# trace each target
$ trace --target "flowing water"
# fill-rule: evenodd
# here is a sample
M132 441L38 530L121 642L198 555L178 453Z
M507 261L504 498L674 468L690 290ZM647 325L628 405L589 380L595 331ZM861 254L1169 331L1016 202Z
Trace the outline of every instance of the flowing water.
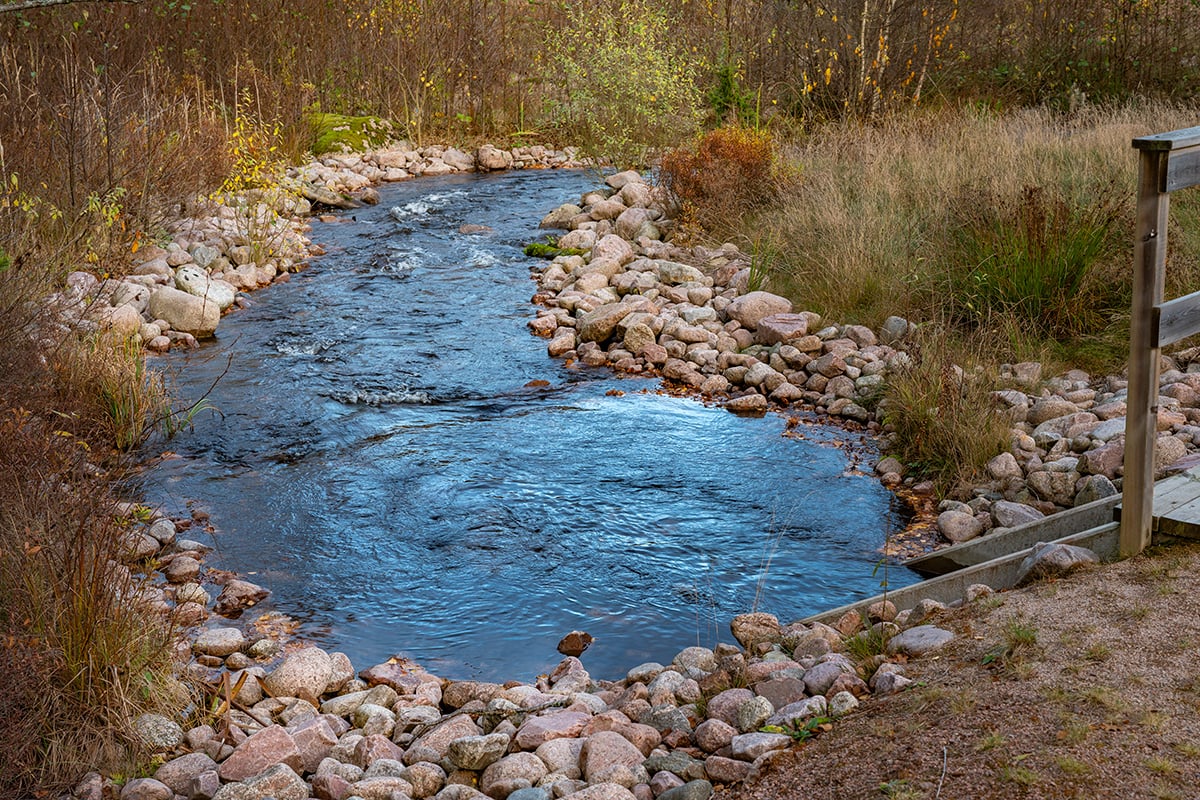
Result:
M615 678L643 660L667 661L684 646L729 641L728 619L756 607L789 619L876 593L883 577L877 552L889 530L902 526L901 511L877 481L854 470L836 430L808 426L804 441L784 436L784 417L742 418L692 400L659 395L657 380L620 378L608 370L564 367L526 328L534 286L521 245L537 237L542 213L596 185L588 172L550 171L418 180L381 188L382 203L313 230L329 252L291 280L253 295L253 305L223 319L216 342L163 360L184 399L208 394L218 413L201 413L193 429L165 445L180 457L165 459L146 475L147 498L179 513L194 502L211 514L212 543L209 565L243 574L273 591L267 607L302 620L300 634L329 649L342 650L360 669L402 652L443 677L528 680L557 663L556 642L571 629L585 630L598 639L582 660L596 677ZM910 584L916 576L892 567L890 585ZM484 234L459 234L464 222L490 226Z

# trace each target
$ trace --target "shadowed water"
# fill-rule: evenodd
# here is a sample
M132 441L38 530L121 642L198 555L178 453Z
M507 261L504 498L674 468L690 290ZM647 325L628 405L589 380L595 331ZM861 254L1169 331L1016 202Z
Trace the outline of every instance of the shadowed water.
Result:
M329 252L292 280L253 295L254 305L223 319L216 342L163 359L184 398L196 398L217 381L209 400L218 410L166 446L182 457L162 461L146 477L148 499L178 512L193 500L211 514L216 550L208 565L243 573L273 591L266 606L302 620L301 633L328 649L342 650L360 669L402 652L445 677L527 680L557 664L556 642L570 629L584 629L598 639L582 659L596 677L616 677L643 660L667 661L684 646L729 641L728 619L755 606L787 620L878 592L883 574L874 574L885 533L902 525L892 497L873 478L853 473L831 430L807 429L809 441L785 438L783 417L741 418L694 401L658 395L656 380L619 378L606 369L571 369L545 355L545 341L529 335L530 261L521 252L544 212L596 185L588 173L557 171L425 179L383 187L381 205L354 212L354 222L318 225L313 235ZM916 577L893 568L891 586L910 584ZM488 225L484 235L458 234L463 223Z

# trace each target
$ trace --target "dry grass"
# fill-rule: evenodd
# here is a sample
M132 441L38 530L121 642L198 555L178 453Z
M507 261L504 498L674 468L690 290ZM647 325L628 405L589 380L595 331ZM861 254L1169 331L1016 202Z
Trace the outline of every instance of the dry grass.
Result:
M36 303L25 302L48 293L57 270L28 268L0 271L0 336L6 344L0 352L0 566L0 667L9 678L0 697L0 719L7 721L0 736L0 797L20 797L55 788L95 766L120 767L138 756L129 721L140 712L180 701L172 673L170 634L157 615L144 609L143 583L121 565L123 526L114 516L113 479L124 467L117 443L127 444L147 430L146 412L162 397L146 390L139 352L55 331Z
M1129 143L1132 137L1196 124L1196 111L1188 107L1140 103L1113 109L1087 107L1071 115L1033 108L999 116L969 108L896 116L872 126L840 124L824 125L780 155L798 166L804 177L776 206L752 222L781 253L772 285L782 286L804 306L832 319L877 324L894 312L914 318L961 319L972 299L966 290L972 277L979 280L988 261L983 217L1003 216L1007 207L1032 195L1050 198L1039 228L1044 233L1070 219L1098 220L1111 237L1125 242L1129 236L1136 161ZM1087 351L1091 338L1112 327L1107 315L1097 319L1096 292L1054 294L1056 320L1075 326L1074 352ZM1106 245L1088 257L1083 277L1085 287L1128 291L1128 247ZM1044 307L1014 309L1001 302L979 310L987 319L972 315L974 327L1028 331ZM1183 233L1173 241L1172 286L1193 285L1200 272L1200 248L1195 236ZM1014 349L1053 343L1062 330L1011 343ZM977 217L974 253L964 253L961 236L972 233L968 211ZM1198 212L1183 197L1174 210L1181 219L1192 219ZM952 275L965 275L966 281L948 282ZM1019 324L1005 326L1005 315Z

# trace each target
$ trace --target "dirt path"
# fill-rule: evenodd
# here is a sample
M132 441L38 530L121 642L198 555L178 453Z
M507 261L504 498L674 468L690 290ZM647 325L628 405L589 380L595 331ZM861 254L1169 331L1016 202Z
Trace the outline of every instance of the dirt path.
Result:
M847 799L854 798L958 799L967 798L1200 798L1200 547L1199 543L1156 548L1127 561L982 599L973 606L952 611L935 623L959 634L939 655L910 662L906 673L916 682L904 693L869 702L834 724L833 729L785 754L758 782L716 795L721 800Z

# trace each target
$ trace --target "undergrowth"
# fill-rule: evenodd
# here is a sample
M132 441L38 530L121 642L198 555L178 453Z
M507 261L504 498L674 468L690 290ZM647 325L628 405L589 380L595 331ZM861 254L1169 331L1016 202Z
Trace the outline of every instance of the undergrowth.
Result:
M658 176L660 183L681 206L682 223L696 225L718 236L736 226L743 217L771 199L778 185L773 174L774 144L771 137L762 131L741 127L726 127L708 132L691 145L671 150L662 158Z
M56 288L65 268L51 251L27 259L24 269L0 271L0 334L6 345L0 352L0 577L0 669L7 678L0 696L0 797L23 797L58 790L90 768L123 770L140 758L140 748L130 724L142 712L180 706L180 688L172 677L171 635L159 615L147 608L146 586L122 564L124 528L115 515L114 482L127 467L122 450L138 442L151 428L164 398L160 385L146 373L138 348L56 329L37 300Z

